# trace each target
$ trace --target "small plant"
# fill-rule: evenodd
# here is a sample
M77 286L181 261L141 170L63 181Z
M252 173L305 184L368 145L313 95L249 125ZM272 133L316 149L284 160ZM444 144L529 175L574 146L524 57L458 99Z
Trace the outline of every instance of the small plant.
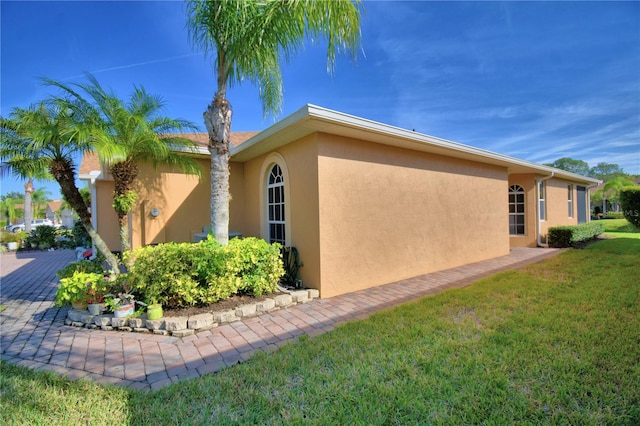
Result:
M103 274L79 272L75 272L71 277L60 279L60 285L56 293L55 302L57 306L62 306L76 302L81 302L88 303L90 298L96 296L98 293L107 291L107 282Z
M106 294L104 296L104 303L108 310L115 312L118 308L131 305L136 303L142 306L148 306L144 303L136 300L136 296L131 291L131 287L126 274L118 276L112 287L112 293Z

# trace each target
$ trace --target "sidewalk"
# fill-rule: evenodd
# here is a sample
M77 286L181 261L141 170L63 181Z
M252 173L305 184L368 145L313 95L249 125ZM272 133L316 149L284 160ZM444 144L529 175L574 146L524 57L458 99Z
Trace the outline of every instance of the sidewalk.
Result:
M317 299L307 303L221 326L183 338L155 335L84 329L63 325L69 308L58 308L53 303L57 285L56 271L75 260L75 252L68 250L49 252L5 253L0 256L0 303L5 309L0 314L0 359L29 368L52 371L73 379L83 379L140 389L157 389L175 382L214 372L248 359L257 351L272 351L303 334L313 336L327 332L345 321L364 319L374 312L447 289L466 286L479 279L499 271L517 268L557 254L559 249L513 248L510 255L421 276L374 288L326 299Z

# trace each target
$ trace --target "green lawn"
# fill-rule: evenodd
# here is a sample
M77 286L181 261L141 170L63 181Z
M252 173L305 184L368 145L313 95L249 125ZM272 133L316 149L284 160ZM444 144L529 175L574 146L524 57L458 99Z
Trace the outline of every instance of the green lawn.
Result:
M173 385L156 392L141 392L68 381L49 374L34 373L2 362L0 378L0 421L3 425L24 424L338 424L609 424L634 425L640 422L640 239L618 238L594 243L586 248L572 250L523 269L498 274L463 289L453 290L379 313L366 320L348 323L327 334L286 345L275 353L259 355L247 362L210 376Z
M640 239L640 229L635 228L630 222L625 219L607 219L602 221L605 227L605 235L612 237L635 238Z

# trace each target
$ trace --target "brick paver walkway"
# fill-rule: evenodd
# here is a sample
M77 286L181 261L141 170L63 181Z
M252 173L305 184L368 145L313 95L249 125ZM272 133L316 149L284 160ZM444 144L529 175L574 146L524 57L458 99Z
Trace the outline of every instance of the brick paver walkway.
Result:
M73 251L66 250L52 252L8 253L0 255L0 304L6 308L0 314L0 358L8 362L40 370L49 370L74 379L82 378L97 382L141 389L156 389L174 382L201 376L248 359L257 351L271 351L303 334L313 336L330 331L337 325L347 321L366 318L373 312L451 288L465 286L480 278L502 270L515 268L558 254L558 249L524 249L516 248L507 256L409 279L375 288L326 299L316 299L311 302L225 325L184 338L112 331L90 330L63 325L68 309L55 307L53 301L58 282L55 276L56 271L75 259Z

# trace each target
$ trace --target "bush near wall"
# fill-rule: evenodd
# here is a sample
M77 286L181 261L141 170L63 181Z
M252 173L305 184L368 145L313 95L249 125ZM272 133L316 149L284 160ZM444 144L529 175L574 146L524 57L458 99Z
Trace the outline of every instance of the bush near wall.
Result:
M266 241L255 238L233 239L225 247L212 238L198 243L168 243L136 249L130 254L133 258L133 263L127 276L133 291L146 302L162 303L166 308L173 308L214 303L236 294L248 294L259 296L277 291L277 285L284 272L280 255L280 245L270 245Z
M605 218L608 219L624 219L624 213L622 212L611 211L607 211L606 214Z
M640 229L640 187L629 187L627 188L623 188L620 192L620 203L623 210L624 217L636 227Z
M571 247L594 238L598 236L604 232L604 223L592 222L584 224L572 226L561 226L549 228L549 234L548 238L550 247L562 248L565 247Z

